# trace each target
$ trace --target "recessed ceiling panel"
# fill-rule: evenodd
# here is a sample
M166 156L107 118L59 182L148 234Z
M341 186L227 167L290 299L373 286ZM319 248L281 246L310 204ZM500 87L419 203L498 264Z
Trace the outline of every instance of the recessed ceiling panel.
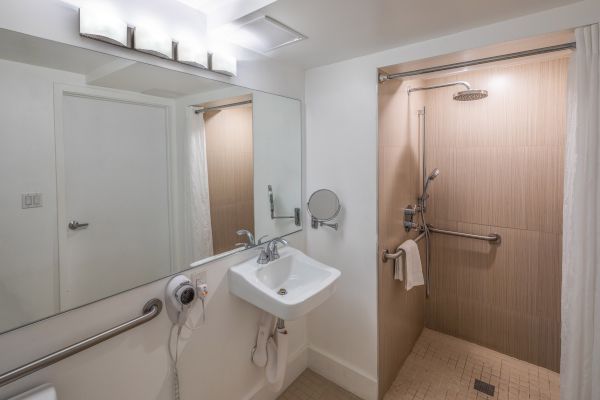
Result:
M267 16L260 16L238 25L236 29L229 33L228 38L230 41L241 46L261 53L265 53L289 44L306 39L304 35L283 24L282 23Z

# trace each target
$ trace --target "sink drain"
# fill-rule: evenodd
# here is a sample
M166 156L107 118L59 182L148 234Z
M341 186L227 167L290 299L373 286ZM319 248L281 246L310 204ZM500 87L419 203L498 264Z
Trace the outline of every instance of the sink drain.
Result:
M282 296L287 294L287 290L284 288L282 288L278 290L277 293L277 294L282 295Z

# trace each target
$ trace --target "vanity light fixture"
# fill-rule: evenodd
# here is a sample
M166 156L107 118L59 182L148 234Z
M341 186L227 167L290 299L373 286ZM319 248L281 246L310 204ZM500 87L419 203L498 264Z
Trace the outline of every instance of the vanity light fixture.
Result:
M173 59L173 43L172 39L169 35L162 31L148 26L140 25L142 26L136 26L134 32L134 49L161 57L166 58Z
M129 47L129 32L127 24L114 15L105 10L93 8L85 7L79 9L79 23L80 35L125 47Z
M220 51L209 53L202 42L189 39L183 39L178 42L174 42L170 35L152 24L144 24L134 27L129 26L113 14L103 9L96 7L83 7L79 9L80 35L86 37L108 43L126 47L135 50L196 67L210 70L216 73L228 76L237 76L237 59L234 57Z
M212 71L231 76L237 76L237 60L235 57L222 53L216 52L211 54L211 69Z
M187 64L205 69L209 68L208 56L208 52L206 47L199 43L195 43L190 40L180 40L177 44L177 61L182 63Z

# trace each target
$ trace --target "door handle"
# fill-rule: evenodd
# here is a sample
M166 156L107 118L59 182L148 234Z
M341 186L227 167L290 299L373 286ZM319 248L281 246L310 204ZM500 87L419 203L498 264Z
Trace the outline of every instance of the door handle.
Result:
M68 228L71 230L77 230L86 229L89 225L89 223L81 223L75 220L68 222Z

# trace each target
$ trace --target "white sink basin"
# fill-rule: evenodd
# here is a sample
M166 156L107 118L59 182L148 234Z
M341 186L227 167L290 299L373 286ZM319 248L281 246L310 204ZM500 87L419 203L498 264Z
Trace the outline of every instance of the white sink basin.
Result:
M243 263L234 266L229 269L229 288L230 292L261 309L284 320L293 320L306 314L321 304L332 295L335 289L335 283L341 274L339 270L323 264L313 259L296 249L287 247L279 250L280 258L263 265L256 263L257 255ZM280 290L285 288L285 294L279 294Z

